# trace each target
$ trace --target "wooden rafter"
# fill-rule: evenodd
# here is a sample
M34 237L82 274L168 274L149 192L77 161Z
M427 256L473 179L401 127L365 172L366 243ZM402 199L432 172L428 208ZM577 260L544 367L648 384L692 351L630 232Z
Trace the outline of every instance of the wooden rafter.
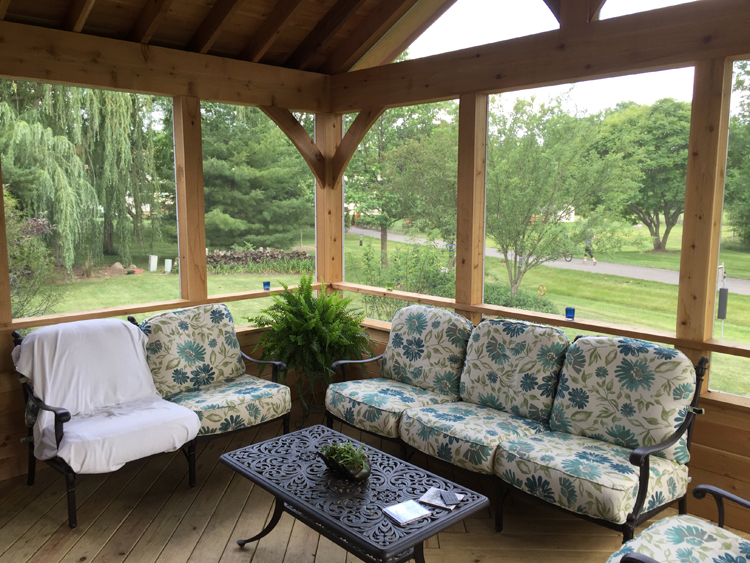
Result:
M4 19L7 13L8 8L10 3L10 0L0 0L0 20Z
M376 8L344 42L333 52L322 66L315 70L327 74L336 74L348 71L415 5L418 0L384 0Z
M318 147L304 128L289 110L274 106L260 106L259 108L284 132L299 151L313 173L317 181L324 185L326 180L325 159Z
M318 23L307 36L284 62L283 66L291 68L304 69L317 53L338 31L352 14L363 4L365 0L339 0Z
M80 32L83 28L96 0L74 0L72 3L66 16L65 29L69 31Z
M378 105L389 107L452 99L469 92L493 93L688 66L698 61L722 57L745 57L750 51L750 4L745 0L713 0L709 2L694 2L597 22L581 27L574 35L558 30L391 65L335 75L330 78L331 111L346 113Z
M129 40L140 43L148 43L158 28L162 20L167 13L174 0L148 0L137 21L130 33Z
M268 50L277 38L297 7L301 4L302 0L279 0L279 1L258 30L245 46L239 56L242 59L253 62L258 62Z
M333 157L332 164L332 176L331 185L335 187L342 179L345 171L354 153L364 137L385 110L382 106L360 112L345 134Z
M414 40L418 37L452 6L457 0L419 0L382 38L379 42L362 57L351 70L360 70L387 64L392 62L411 45Z
M550 10L561 25L565 22L566 16L570 21L570 15L575 14L581 20L575 23L580 23L589 22L598 20L600 11L606 0L544 0Z
M562 0L543 0L558 21L559 22L561 18L561 8Z
M202 53L207 53L220 34L224 25L229 21L239 8L243 0L217 0L213 7L201 24L191 39L188 45L189 50Z
M606 1L607 0L589 0L589 21L595 21L599 20L601 10Z

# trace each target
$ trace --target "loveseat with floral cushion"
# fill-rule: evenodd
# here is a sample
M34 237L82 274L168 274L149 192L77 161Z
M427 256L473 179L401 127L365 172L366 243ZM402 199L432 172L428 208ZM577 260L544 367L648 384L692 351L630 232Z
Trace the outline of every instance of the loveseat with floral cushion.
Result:
M465 362L460 378L459 401L427 406L414 406L406 409L400 419L399 436L409 445L425 453L472 471L492 474L496 449L505 441L522 438L549 431L548 423L559 374L569 343L567 336L557 328L523 322L484 320L474 328L468 343Z
M499 446L494 461L494 471L507 489L519 489L595 522L623 532L625 540L632 539L634 527L675 501L679 501L680 512L685 514L690 438L701 382L707 361L704 357L696 369L685 355L675 350L632 339L597 336L579 338L568 349L551 412L550 431L504 441ZM498 507L496 529L502 529L502 510Z
M728 500L745 508L750 508L750 502L713 486L699 485L693 489L693 495L700 500L710 493L716 501L719 513L719 525L691 516L685 515L668 517L657 522L626 543L608 559L607 563L745 563L750 560L750 541L724 529L724 500Z
M139 326L149 339L146 347L148 362L156 388L163 398L186 407L197 414L201 422L198 438L240 430L283 417L284 433L288 432L291 395L289 387L277 383L278 371L287 369L282 362L261 362L242 353L236 336L233 317L225 304L207 304L158 314L144 320ZM243 360L272 365L272 381L247 374Z
M334 418L360 429L388 438L399 439L399 421L403 411L412 406L437 405L456 401L459 397L459 381L468 342L473 326L466 318L451 311L420 305L411 305L398 311L393 318L389 341L383 354L366 360L350 360L334 362L333 370L341 369L345 380L328 386L325 399L328 426L332 426ZM381 378L347 381L347 366L377 361L381 360Z

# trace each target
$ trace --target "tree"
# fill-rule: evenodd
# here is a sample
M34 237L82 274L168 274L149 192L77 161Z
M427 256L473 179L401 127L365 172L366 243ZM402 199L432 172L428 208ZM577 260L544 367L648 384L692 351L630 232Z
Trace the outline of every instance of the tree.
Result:
M731 116L729 135L724 207L728 212L728 218L733 229L737 231L742 241L750 244L750 61L739 61L734 64L735 80L733 90L735 96L739 96L739 101L736 112Z
M622 205L623 189L619 155L601 156L591 147L600 122L595 118L570 115L563 108L563 100L559 98L540 104L534 99L520 99L507 111L496 97L492 99L490 112L487 158L486 205L486 233L495 243L504 256L512 296L516 296L524 275L530 270L548 261L557 259L562 249L580 246L587 239L597 237L597 249L602 250L618 243L618 225L612 219L615 211ZM576 222L568 222L574 212Z
M621 105L605 117L598 147L603 154L622 154L623 164L630 169L630 177L637 187L632 193L623 210L623 216L628 220L641 222L648 228L653 240L653 251L665 251L671 231L684 211L684 206L691 107L689 103L668 98L657 101L653 106L630 104Z
M314 184L313 177L299 153L279 128L258 109L214 103L203 103L203 148L207 243L212 247L227 248L234 244L242 244L258 247L286 248L298 239L300 229L314 224Z

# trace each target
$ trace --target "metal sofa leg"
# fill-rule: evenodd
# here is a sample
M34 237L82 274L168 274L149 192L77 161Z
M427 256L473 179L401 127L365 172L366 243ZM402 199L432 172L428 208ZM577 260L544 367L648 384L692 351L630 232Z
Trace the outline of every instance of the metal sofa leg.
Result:
M29 441L28 464L28 469L27 482L28 486L33 486L35 482L35 477L36 459L34 453L34 446L33 441ZM30 428L29 430L30 436L33 431Z
M623 526L623 544L632 539L633 539L634 535L635 523L626 522Z
M678 505L679 515L683 515L687 514L687 494L679 499Z
M503 528L503 509L504 503L510 492L510 488L508 488L503 484L502 479L495 477L497 492L496 499L495 530L498 532L502 532Z
M326 426L331 429L333 429L333 422L334 422L332 413L326 412Z
M290 413L287 413L283 418L283 432L284 434L288 434L290 430Z
M69 527L72 529L76 528L77 524L75 489L76 474L72 472L66 472L65 474L67 494Z
M188 461L189 467L189 485L191 488L196 486L196 439L193 439L187 446L187 451L186 456Z

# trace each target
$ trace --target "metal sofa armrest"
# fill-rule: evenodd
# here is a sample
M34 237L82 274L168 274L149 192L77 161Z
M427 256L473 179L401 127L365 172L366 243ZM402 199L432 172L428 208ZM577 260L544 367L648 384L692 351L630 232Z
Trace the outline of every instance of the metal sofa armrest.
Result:
M347 369L349 364L361 365L377 361L383 358L384 353L374 357L360 360L341 360L334 362L331 366L331 370L335 373L340 367L342 374L344 382L347 380Z
M724 499L728 500L744 508L750 509L750 501L744 499L714 486L708 485L697 485L693 491L693 496L697 499L703 499L707 494L712 496L716 502L718 510L718 518L719 526L723 528L725 515L724 510Z
M272 381L278 384L278 375L279 371L286 371L287 367L284 362L271 360L269 361L260 360L253 358L241 351L240 352L244 359L256 364L271 365L272 369Z
M638 553L633 552L624 555L619 563L659 563L659 562L645 555Z
M59 446L63 436L63 424L71 420L71 416L68 410L63 408L50 406L34 395L33 391L28 383L23 383L24 395L30 400L41 410L52 412L55 418L55 437L57 446Z

